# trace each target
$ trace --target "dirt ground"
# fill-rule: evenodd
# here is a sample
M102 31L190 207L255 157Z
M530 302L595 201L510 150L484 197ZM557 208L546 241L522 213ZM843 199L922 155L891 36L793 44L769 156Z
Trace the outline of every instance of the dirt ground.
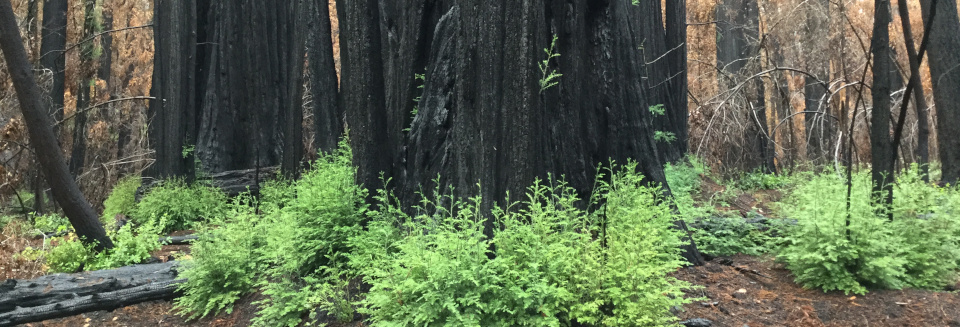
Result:
M764 326L919 326L929 326L960 327L960 292L936 292L920 290L874 290L863 296L845 295L841 292L826 293L820 290L807 290L795 284L790 272L768 258L760 258L740 255L728 258L717 258L700 267L683 268L676 273L676 277L704 287L700 290L693 291L691 295L705 297L709 300L688 304L679 315L680 319L703 318L713 321L715 326L753 327Z

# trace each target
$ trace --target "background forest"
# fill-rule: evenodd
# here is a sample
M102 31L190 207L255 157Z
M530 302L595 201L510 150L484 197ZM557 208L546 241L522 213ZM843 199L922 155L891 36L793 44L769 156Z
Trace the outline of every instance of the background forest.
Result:
M81 319L107 319L107 314L85 314L155 299L172 300L126 307L144 311L133 325L167 319L175 325L249 324L269 326L301 324L634 326L787 325L810 326L866 324L960 325L957 271L960 264L960 190L960 55L960 7L955 0L666 0L660 1L296 0L10 0L11 17L0 34L4 60L0 62L0 278L1 325L43 320L68 326ZM96 304L65 304L55 297L18 305L31 291L16 280L38 278L69 289L49 274L116 270L116 276L146 276L166 284L119 283L133 296L111 289L70 293ZM35 84L24 83L11 45L18 35ZM880 310L861 309L857 297ZM41 128L55 139L38 139Z

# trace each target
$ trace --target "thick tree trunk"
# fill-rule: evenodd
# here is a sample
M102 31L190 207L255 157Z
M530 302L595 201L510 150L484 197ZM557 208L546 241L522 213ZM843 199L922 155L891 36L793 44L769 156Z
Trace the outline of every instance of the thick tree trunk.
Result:
M334 62L331 23L327 0L314 0L310 2L311 25L308 42L308 52L311 82L310 83L313 100L314 147L323 152L330 152L336 150L339 138L343 136L344 126L344 114L337 102L338 94L338 79Z
M340 104L346 115L346 119L355 165L358 166L357 183L371 189L375 189L383 185L380 178L382 172L387 179L391 176L390 166L395 152L388 136L387 112L385 106L384 73L381 49L380 24L378 0L337 0L341 39L341 83Z
M154 166L148 174L154 177L193 176L196 160L200 162L205 173L214 174L226 171L281 165L285 175L292 177L298 172L303 153L302 132L302 87L305 35L303 27L307 16L300 17L300 1L287 0L279 2L245 1L179 1L161 0L155 5L155 70L152 94L157 98L151 104L150 136L157 153Z
M65 57L63 52L66 46L66 26L67 0L45 0L43 8L43 14L41 38L40 63L42 68L50 70L52 74L52 86L49 95L52 104L48 106L51 115L56 121L63 120L65 74ZM54 127L55 133L58 128Z
M805 69L816 77L805 75L804 94L804 125L806 133L806 149L807 159L815 163L823 164L828 163L833 150L834 134L834 121L828 116L829 110L826 97L827 91L819 81L829 81L829 57L828 52L830 43L829 34L830 19L829 14L829 2L825 0L814 0L809 2L807 6L806 25L804 31L805 43L809 46L804 49Z
M285 175L292 176L298 169L302 154L302 67L304 60L304 42L299 16L299 0L269 1L216 1L209 10L212 18L214 51L210 55L209 71L206 77L207 84L203 98L199 134L196 150L203 168L209 173L281 165Z
M960 47L960 21L958 17L956 0L937 0L935 9L931 7L931 0L921 0L921 8L926 26L932 10L937 10L932 25L929 46L929 65L933 87L934 102L936 106L938 145L942 170L942 181L954 185L960 180L960 136L960 123L960 89L960 57L955 53Z
M653 96L652 87L665 80L649 81L646 61L637 48L656 36L655 29L643 27L643 21L661 13L648 7L631 5L628 1L575 1L564 3L538 0L520 1L461 0L428 2L406 8L412 13L386 16L377 19L373 1L340 2L343 69L341 95L348 120L360 181L370 188L380 187L379 172L386 171L398 196L407 204L415 203L419 187L433 187L438 175L441 186L453 186L456 197L482 196L485 211L504 201L509 192L515 201L536 178L562 175L582 196L591 193L598 165L638 160L638 170L652 182L665 182L661 162L653 136L653 118L647 107L664 102ZM418 94L412 74L418 72L418 62L425 62L425 78L418 110L407 134L398 127L387 127L386 117L409 113L411 101ZM549 61L549 68L562 74L559 84L540 92L541 72L538 67L554 34L558 37L556 52L562 55ZM694 263L703 262L692 248L689 258ZM407 48L395 39L423 45ZM385 75L379 75L378 63L382 57ZM391 139L400 139L400 148L392 147ZM378 51L378 40L385 40L383 51ZM369 23L380 20L382 29ZM377 32L388 33L380 39Z
M36 83L20 37L15 16L10 2L0 0L0 45L17 94L24 120L27 126L29 138L48 182L52 187L53 196L60 205L79 236L86 242L97 242L96 249L102 250L113 246L91 205L87 202L69 171L52 128L53 123L46 108L41 101L44 94Z
M724 158L727 163L742 163L743 168L749 169L760 168L768 171L773 170L773 158L766 126L766 117L767 111L765 107L763 83L760 79L746 80L759 71L759 8L756 0L725 0L716 6L717 28L717 64L722 73L718 82L722 90L728 90L741 83L746 82L744 100L731 105L735 108L739 108L740 118L746 127L742 130L740 149L736 151L727 150Z
M200 44L204 39L204 29L198 28L200 13L209 4L204 0L159 0L154 4L154 70L150 94L153 98L148 109L149 125L149 139L152 147L155 151L155 161L144 174L153 178L186 177L189 181L194 178L194 169L195 149L199 119L199 102L197 95L204 85L198 81L204 72L199 66L204 58L200 56L203 51L198 51L198 47L212 47L208 44Z
M873 191L876 203L892 204L892 182L894 177L892 140L890 136L891 94L891 88L892 82L890 73L893 68L893 63L890 54L888 26L891 22L889 0L875 0L875 7L873 35L871 42L871 51L874 59L873 70L873 82L871 90L873 107L871 115L871 155Z

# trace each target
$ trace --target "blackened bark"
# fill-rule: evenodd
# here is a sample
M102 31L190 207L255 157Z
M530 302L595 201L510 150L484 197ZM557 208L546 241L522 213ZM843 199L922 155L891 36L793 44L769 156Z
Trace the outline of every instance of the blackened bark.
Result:
M931 0L921 0L921 8L926 26L932 10L936 10L935 18L932 23L929 45L929 65L933 87L934 102L936 106L938 145L942 170L942 181L955 185L960 177L960 136L960 123L960 89L960 56L955 55L960 46L960 21L958 17L956 0L936 0L936 8L931 8Z
M762 81L758 78L748 81L744 80L759 72L759 47L759 8L756 0L725 0L716 6L717 28L717 64L722 73L719 82L721 89L730 89L742 82L746 82L744 102L734 105L741 108L742 119L746 127L742 136L744 140L740 151L726 151L726 162L742 162L746 169L760 168L769 171L774 170L772 152L766 126L766 109L763 97L764 89Z
M871 50L874 60L872 71L873 75L873 82L871 90L873 105L871 116L871 158L874 201L888 205L892 203L892 185L894 169L893 151L890 134L891 92L892 81L890 72L894 66L890 54L888 26L891 20L888 0L875 0L875 7L873 35L871 41ZM892 215L892 211L888 214Z
M918 158L918 162L921 172L921 177L924 181L928 181L928 175L929 151L928 146L929 130L927 121L926 108L927 108L925 96L920 79L920 61L914 42L910 19L909 10L905 0L898 0L898 11L901 18L901 22L910 68L910 83L914 85L913 92L915 92L914 99L918 129L918 143L915 152Z
M499 1L459 0L425 6L419 21L438 21L427 44L413 54L426 57L426 76L418 111L407 135L394 135L403 142L396 160L385 163L372 161L388 159L393 150L382 130L369 127L389 115L378 100L382 93L370 85L382 83L374 66L381 51L374 51L376 37L362 23L373 17L368 8L354 2L340 8L343 37L343 97L361 181L374 181L366 186L379 188L378 167L391 167L395 193L407 204L414 203L419 186L433 187L438 175L441 186L453 186L455 197L482 196L485 211L497 203L503 204L509 192L515 201L535 179L561 175L583 196L591 193L598 165L638 160L638 170L652 182L665 183L661 162L653 136L654 129L649 106L664 102L652 96L645 56L636 50L655 30L643 27L643 20L654 14L651 9L624 1L574 1L567 3L544 1ZM538 65L554 34L558 39L556 51L562 55L550 62L550 67L563 74L558 84L540 93ZM415 67L418 58L388 55L389 61L399 60ZM390 73L384 87L390 90L403 74ZM703 262L692 248L688 257L692 263ZM413 91L402 104L412 100ZM385 68L399 63L384 63Z
M806 133L806 145L807 159L813 162L821 164L827 163L833 150L834 134L835 128L833 122L829 117L829 108L826 101L827 91L819 81L829 81L829 60L828 56L829 42L829 2L825 0L813 0L808 3L804 36L809 47L804 49L804 55L806 71L815 76L805 76L804 93L804 125Z
M95 248L99 251L113 246L91 205L86 200L72 176L62 155L53 128L53 122L42 102L43 92L35 82L34 75L19 33L16 19L10 1L0 1L0 46L15 88L30 140L47 181L51 187L53 195L81 239L86 242L96 242Z
M658 127L665 131L672 133L676 136L676 140L670 144L658 144L662 160L672 162L681 158L688 150L688 130L687 47L686 0L666 0L666 47L668 63L667 67L670 86L669 99L664 123ZM647 63L656 67L662 67L656 63Z
M268 2L246 0L242 1L220 1L213 3L209 13L215 19L211 22L214 47L209 59L209 71L206 75L206 89L203 95L201 120L196 150L203 167L208 173L281 165L283 172L289 176L296 174L302 155L302 99L301 95L304 42L299 14L300 1L290 0Z
M155 48L154 65L151 94L155 99L151 100L148 112L149 124L149 138L155 153L155 161L144 174L156 178L184 177L191 181L194 177L194 161L195 151L184 151L191 149L196 145L199 105L197 96L200 74L198 63L198 10L207 5L205 0L158 0L154 6L154 44Z
M70 171L75 176L79 176L84 165L86 145L86 127L87 113L85 109L92 104L92 97L96 89L95 54L100 47L91 40L80 43L80 61L79 65L80 75L77 91L76 111L73 116L74 123L73 140L70 162ZM82 39L86 40L102 29L98 24L98 14L96 8L96 0L84 0L84 18Z
M313 100L314 146L323 152L330 152L336 150L340 138L343 134L344 114L337 102L338 92L338 82L333 54L333 45L331 37L331 23L327 0L314 0L309 2L312 18L308 43L308 54L311 79L310 83Z
M39 7L39 0L28 0L26 21L24 22L27 24L26 37L28 41L28 47L29 57L38 62L40 57L36 55L37 49L36 43L39 42L38 27L40 19L38 15Z
M111 85L112 51L112 33L105 33L100 36L100 46L102 50L101 56L99 59L99 67L97 73L97 79L105 81L104 92L110 93L108 98L112 99L113 95L110 89ZM101 16L103 30L108 31L113 29L113 16L111 11L104 7Z
M67 0L45 0L43 8L42 30L41 35L40 64L42 68L50 70L53 74L52 85L49 96L51 100L50 113L56 121L63 120L65 75L65 57L63 53L66 46L66 24Z
M345 113L350 141L354 156L354 164L358 166L357 183L372 190L382 186L380 175L391 176L391 162L395 153L390 140L399 136L388 137L387 114L385 106L384 75L381 47L379 8L376 0L337 0L341 39L341 89L339 102Z

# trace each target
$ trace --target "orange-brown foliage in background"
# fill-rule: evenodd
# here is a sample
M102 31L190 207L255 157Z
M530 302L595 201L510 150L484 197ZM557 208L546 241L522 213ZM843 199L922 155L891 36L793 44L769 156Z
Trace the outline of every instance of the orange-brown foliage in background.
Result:
M846 139L849 128L850 113L841 111L843 102L851 109L858 96L857 87L841 87L859 81L866 66L873 21L873 0L829 1L829 26L807 26L807 17L811 12L814 1L804 0L759 0L762 52L780 52L781 60L757 57L763 68L788 67L808 71L808 60L829 60L829 76L821 76L835 94L831 98L830 113L838 116L844 125L840 126ZM724 151L733 151L719 135L725 126L733 128L742 123L722 114L728 111L745 110L729 102L718 108L729 90L720 90L717 83L715 10L718 0L688 0L688 59L690 102L690 151L705 157L712 166L720 168ZM796 115L789 122L768 107L768 129L781 125L776 134L778 159L788 156L801 160L806 158L805 134L802 114ZM855 149L854 162L869 161L869 139L864 108L869 108L869 88L865 88L854 131ZM894 1L892 11L894 19L890 26L891 44L896 54L898 65L905 78L909 78L909 68L900 19ZM789 86L787 95L792 114L804 111L804 76L798 73L782 72ZM916 146L916 116L912 107L908 110L903 152L907 162L914 161L913 150ZM923 32L919 0L907 0L915 44L919 45ZM928 106L933 106L929 71L925 61L921 67L921 78ZM931 159L936 160L934 110L928 109L931 132ZM820 40L806 38L806 28L827 29L828 38ZM811 46L816 42L829 42L824 53L811 53ZM775 88L766 87L767 99L776 98ZM871 83L872 77L868 69L865 79L867 86ZM763 41L776 38L779 47ZM779 142L790 138L796 139L795 143ZM798 162L780 162L781 165L787 166ZM769 86L769 77L764 78Z
M98 11L113 13L113 30L123 30L110 33L112 40L112 48L101 53L112 57L110 78L97 80L90 109L88 113L85 135L87 142L85 167L78 178L82 189L92 204L98 207L120 175L139 173L149 162L149 150L145 140L147 100L121 100L105 104L109 100L149 96L152 74L153 46L153 30L149 27L130 29L126 28L151 24L153 12L151 0L97 0ZM10 132L6 138L0 141L0 169L7 171L0 180L0 203L7 203L10 193L25 186L24 180L37 174L31 151L19 151L20 146L30 147L25 132L11 132L19 129L20 115L11 83L4 68L0 74L0 130ZM72 144L73 122L70 118L76 111L76 97L81 69L78 48L74 46L87 36L82 35L83 15L83 1L70 0L67 13L67 50L65 54L65 96L64 121L59 122L61 145L67 155ZM21 33L30 48L31 61L36 63L40 34L27 35L26 21L21 26ZM11 0L18 19L24 21L26 17L28 0ZM120 130L125 128L131 132L121 145L119 138ZM41 86L49 90L49 74L41 77ZM89 67L82 67L87 71L99 69L99 60L95 60ZM40 17L43 9L42 1L38 1ZM117 158L121 146L123 158ZM92 41L99 44L100 36Z

